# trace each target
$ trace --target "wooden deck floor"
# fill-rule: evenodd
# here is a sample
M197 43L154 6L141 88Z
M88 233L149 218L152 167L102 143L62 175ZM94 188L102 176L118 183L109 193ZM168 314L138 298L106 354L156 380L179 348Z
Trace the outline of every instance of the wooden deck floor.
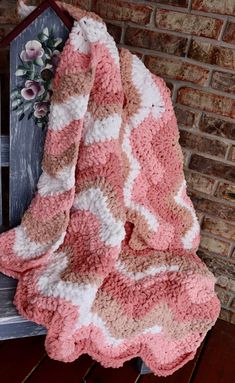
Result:
M5 383L110 383L220 383L231 383L235 381L235 326L221 320L218 320L216 324L209 333L204 343L198 352L196 358L181 369L171 376L166 378L160 378L156 377L152 374L140 375L135 360L130 361L125 363L123 367L118 369L104 368L98 363L94 361L88 356L84 355L76 361L72 363L65 363L59 362L49 359L45 352L44 345L44 336L34 337L3 341L0 344L0 382Z

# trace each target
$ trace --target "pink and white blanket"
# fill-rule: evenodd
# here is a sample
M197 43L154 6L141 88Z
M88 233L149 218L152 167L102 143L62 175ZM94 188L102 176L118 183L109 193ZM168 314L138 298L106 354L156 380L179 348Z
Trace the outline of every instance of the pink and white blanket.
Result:
M177 123L170 97L170 92L163 80L150 72L139 58L126 49L117 47L101 18L95 14L64 3L56 3L74 18L74 24L63 50L53 83L53 92L42 164L42 172L38 181L37 190L19 225L0 235L0 271L19 280L14 302L21 315L48 328L45 344L48 356L68 363L86 352L106 367L119 367L127 360L139 356L155 374L167 376L193 358L198 347L218 317L220 305L214 289L215 278L196 254L200 240L199 225L192 203L187 193Z

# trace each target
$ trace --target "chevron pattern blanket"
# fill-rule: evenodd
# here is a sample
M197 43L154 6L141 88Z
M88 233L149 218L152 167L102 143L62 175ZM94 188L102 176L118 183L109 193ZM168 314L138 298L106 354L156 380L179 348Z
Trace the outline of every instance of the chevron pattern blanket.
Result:
M35 194L19 225L0 234L0 271L19 280L14 302L21 315L47 328L45 347L50 358L71 362L86 352L106 367L119 367L127 360L139 356L156 375L169 375L193 358L198 347L218 317L220 305L214 289L215 278L196 254L200 239L199 225L192 202L188 195L183 170L183 155L178 141L179 133L169 91L164 81L149 71L138 57L125 48L118 48L101 18L95 14L58 1L59 6L74 18L74 24L63 49L53 82L53 92L40 176Z

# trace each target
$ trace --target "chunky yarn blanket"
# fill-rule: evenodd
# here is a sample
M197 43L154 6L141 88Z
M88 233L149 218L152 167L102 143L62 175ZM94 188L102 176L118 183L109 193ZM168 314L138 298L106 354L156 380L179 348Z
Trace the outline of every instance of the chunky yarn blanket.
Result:
M192 358L207 332L214 324L219 314L220 304L214 289L215 278L196 254L200 238L199 225L191 200L187 194L182 152L178 141L179 133L169 91L164 81L149 71L138 57L125 48L118 48L101 18L95 14L58 1L59 6L74 18L74 24L63 49L53 82L53 92L40 176L35 194L19 225L0 234L0 271L19 280L14 302L21 315L48 328L44 347L51 358L69 363L86 352L106 367L119 367L127 360L139 355L154 374L166 376L172 373Z

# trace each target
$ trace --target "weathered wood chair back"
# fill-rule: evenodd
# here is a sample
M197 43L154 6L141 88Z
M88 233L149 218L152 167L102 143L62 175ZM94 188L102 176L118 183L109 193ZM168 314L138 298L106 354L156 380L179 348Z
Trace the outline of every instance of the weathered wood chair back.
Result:
M68 35L69 30L51 7L48 7L39 15L10 42L9 53L9 129L1 129L0 144L0 195L0 228L1 232L18 225L24 212L27 208L35 192L38 179L41 173L41 162L45 137L51 91L50 87L59 54ZM0 273L0 339L5 339L46 333L44 328L26 320L17 314L16 307L12 304L17 281ZM5 124L8 119L4 116L7 107L6 100L1 98L1 119ZM5 77L1 83L1 89L6 81ZM2 89L5 99L6 91Z

